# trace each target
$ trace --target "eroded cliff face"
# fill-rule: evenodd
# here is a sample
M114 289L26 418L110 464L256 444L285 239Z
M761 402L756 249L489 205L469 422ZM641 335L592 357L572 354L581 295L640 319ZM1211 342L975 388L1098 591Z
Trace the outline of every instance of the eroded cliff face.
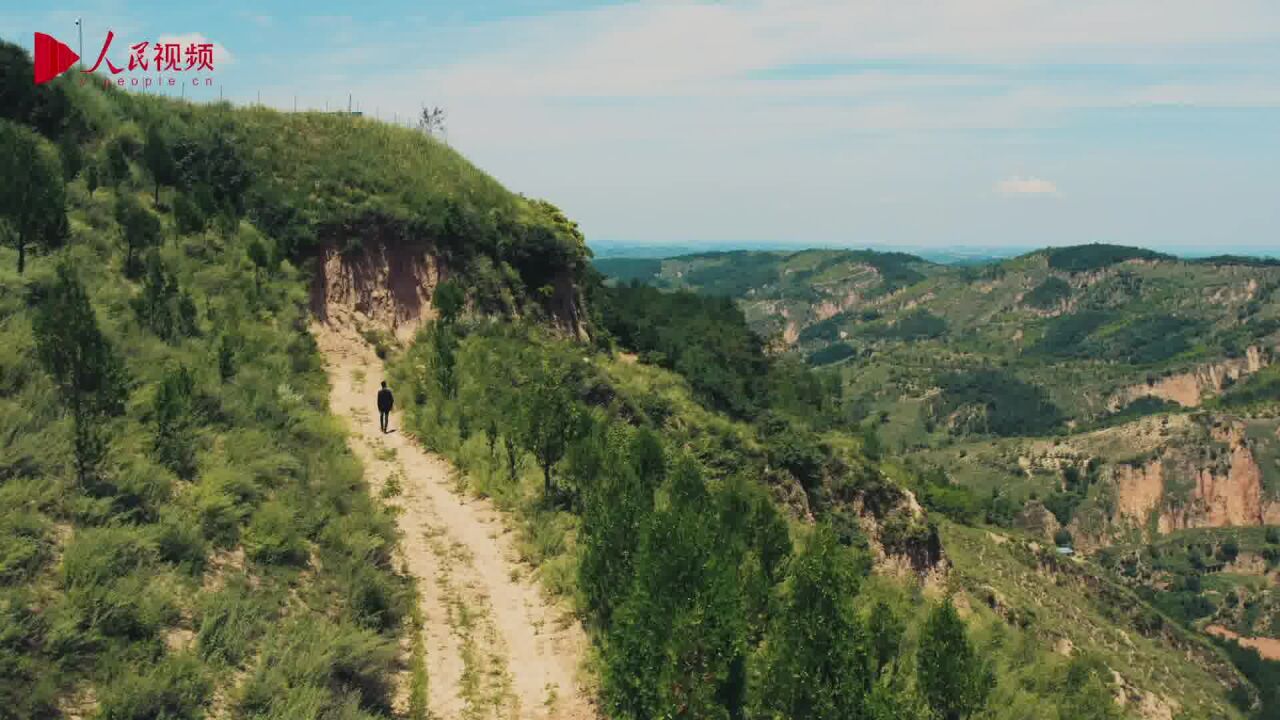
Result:
M1164 496L1163 462L1157 459L1140 466L1122 464L1115 469L1116 499L1115 520L1144 523L1150 515L1160 504Z
M1090 548L1108 544L1117 537L1135 532L1148 537L1152 532L1164 534L1183 529L1262 525L1280 523L1280 499L1267 492L1264 473L1242 421L1220 421L1200 443L1175 436L1171 442L1153 451L1151 458L1141 463L1103 463L1102 468L1103 493L1113 498L1109 516L1101 526L1087 517L1074 519L1071 530ZM1189 434L1194 427L1180 428Z
M313 315L321 322L340 322L349 327L387 332L403 343L411 340L421 325L437 316L430 300L438 283L455 278L465 286L466 276L430 243L408 236L394 227L373 225L352 230L345 228L346 236L333 238L316 252L310 304ZM507 312L517 316L537 305L539 313L560 331L583 340L589 339L581 289L576 283L571 271L566 270L539 292L520 297L523 291L505 288Z
M1261 525L1280 523L1280 501L1265 497L1262 470L1254 453L1249 446L1243 427L1237 423L1214 429L1214 440L1227 446L1228 450L1224 459L1212 466L1190 467L1195 483L1190 502L1181 506L1167 503L1161 509L1158 524L1159 532L1163 534L1177 529Z
M1057 476L1059 491L1087 492L1087 499L1078 506L1068 526L1078 550L1088 552L1118 542L1132 542L1184 529L1280 524L1280 427L1275 420L1237 418L1232 416L1175 414L1148 417L1123 425L1065 439L1035 441L1020 447L1016 462L1029 479ZM1042 522L1029 529L1037 535L1045 534ZM1030 501L1024 509L1024 516L1041 503Z
M378 329L389 332L402 341L409 341L422 323L435 317L430 298L435 288L448 274L443 261L424 247L391 246L383 242L374 241L362 244L358 249L342 252L335 246L326 247L318 256L311 289L311 310L320 322L344 324L349 327Z
M1205 399L1218 395L1230 383L1257 372L1271 364L1271 351L1258 346L1248 347L1245 356L1198 367L1193 370L1161 378L1151 383L1144 383L1124 388L1112 396L1108 402L1109 407L1113 412L1140 398L1153 397L1176 403L1184 407L1199 407Z

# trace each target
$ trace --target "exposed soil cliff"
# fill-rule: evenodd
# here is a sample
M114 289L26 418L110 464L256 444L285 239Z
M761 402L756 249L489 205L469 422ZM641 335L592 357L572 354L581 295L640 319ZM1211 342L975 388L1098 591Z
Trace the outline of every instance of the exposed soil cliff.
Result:
M436 286L447 274L441 260L422 247L392 246L382 242L369 242L355 250L341 252L334 246L327 247L318 257L311 288L311 310L320 321L358 328L373 327L393 333L399 340L409 340L423 321L434 317L431 296Z
M1164 534L1182 529L1251 526L1280 523L1280 499L1267 491L1263 470L1243 424L1238 421L1222 421L1196 443L1190 436L1196 429L1195 423L1186 423L1170 432L1168 443L1152 452L1145 462L1103 463L1101 475L1105 486L1101 495L1113 498L1103 525L1097 524L1097 513L1077 518L1071 530L1089 546L1105 545L1118 536L1135 530L1144 535L1154 532Z
M315 317L322 322L367 330L386 331L402 341L410 340L422 323L436 316L430 300L440 281L455 279L467 289L468 276L463 266L454 266L449 256L440 252L429 242L411 236L391 224L370 223L356 228L345 228L317 250L311 288L310 306ZM500 291L503 297L491 311L520 315L533 309L561 331L584 340L589 338L581 289L574 280L573 272L566 269L536 293L522 292L518 281Z
M1142 397L1153 397L1176 403L1185 407L1199 407L1205 398L1216 396L1229 384L1268 366L1271 362L1270 352L1263 348L1255 346L1248 348L1244 357L1231 359L1198 367L1190 371L1161 378L1151 382L1127 387L1113 395L1108 404L1111 410L1116 410Z

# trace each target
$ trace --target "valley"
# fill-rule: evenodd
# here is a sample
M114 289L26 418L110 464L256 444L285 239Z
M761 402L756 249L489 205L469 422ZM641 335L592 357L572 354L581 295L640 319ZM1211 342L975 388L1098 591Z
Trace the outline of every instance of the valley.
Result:
M670 292L692 292L731 298L774 353L801 357L825 380L820 413L831 426L868 434L900 458L901 472L925 507L961 523L984 525L1042 547L1062 546L1150 602L1202 637L1232 637L1270 657L1280 624L1280 393L1275 364L1280 357L1280 268L1275 261L1233 257L1185 260L1133 248L1089 245L1050 249L976 266L943 266L912 257L866 251L730 252L659 259L606 259L596 263L612 284L645 283ZM944 544L957 563L959 536Z

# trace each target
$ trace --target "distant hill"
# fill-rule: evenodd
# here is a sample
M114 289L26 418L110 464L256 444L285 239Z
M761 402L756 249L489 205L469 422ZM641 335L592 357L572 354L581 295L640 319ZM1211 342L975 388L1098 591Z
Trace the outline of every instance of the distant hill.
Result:
M949 529L943 535L959 579L1012 621L1015 607L1043 609L1046 619L1064 613L1054 606L1073 581L1110 599L1097 604L1109 621L1089 619L1088 602L1071 599L1072 626L1132 622L1145 633L1168 622L1208 634L1262 688L1280 664L1267 664L1225 636L1270 652L1280 637L1280 528L1280 408L1280 262L1231 254L1186 259L1141 248L1098 244L1045 249L978 266L939 265L912 255L864 251L722 252L653 260L596 261L597 269L618 281L732 297L776 352L799 355L823 377L844 424L870 434L904 462L924 507L967 524L985 521L1031 541L1020 547L990 532ZM1075 553L1098 558L1108 568L1055 562L1050 543L1073 545ZM1206 637L1184 640L1179 631L1167 637L1212 665L1218 656ZM1048 594L1030 576L1049 567L1075 577ZM1117 581L1154 605L1123 621L1117 607L1139 607ZM1123 649L1119 646L1092 648L1103 655Z
M598 269L618 279L735 298L753 328L780 350L791 351L842 377L840 401L850 422L877 417L879 434L891 449L931 457L942 449L992 438L1040 437L1127 425L1147 416L1204 410L1257 419L1280 416L1280 394L1272 365L1280 356L1280 265L1269 259L1223 256L1187 260L1140 248L1098 244L1040 250L980 267L942 266L908 254L829 250L709 253L657 260L596 261ZM1264 461L1257 467L1270 498L1280 500L1280 467ZM956 475L985 453L949 454L943 464ZM1203 447L1208 433L1180 434L1174 444ZM1104 456L1114 463L1139 452L1122 443ZM1028 473L1004 453L1013 479ZM1015 484L1024 490L1053 491L1048 483ZM987 464L973 471L988 478L1002 475Z
M944 268L914 255L863 250L827 250L817 249L794 252L745 250L694 254L658 260L633 258L599 259L594 264L599 271L618 282L637 281L663 289L681 289L738 299L752 325L765 337L781 336L788 344L798 339L792 336L800 329L818 323L854 305L869 303L924 280Z

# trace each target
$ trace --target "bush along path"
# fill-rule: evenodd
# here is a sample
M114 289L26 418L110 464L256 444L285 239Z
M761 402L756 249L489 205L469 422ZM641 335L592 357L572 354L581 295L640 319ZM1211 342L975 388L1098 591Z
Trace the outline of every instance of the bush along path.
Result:
M445 459L425 451L401 428L399 412L393 412L388 434L380 432L375 399L384 368L374 349L352 329L318 322L312 329L325 360L331 388L330 411L350 420L350 444L364 465L369 487L397 510L403 562L418 586L421 644L425 649L427 717L438 719L597 718L593 705L577 679L588 641L573 616L545 600L528 567L517 562L502 517L487 501L465 497L458 492L453 469ZM410 701L412 681L402 682L399 704L406 710L417 703Z

